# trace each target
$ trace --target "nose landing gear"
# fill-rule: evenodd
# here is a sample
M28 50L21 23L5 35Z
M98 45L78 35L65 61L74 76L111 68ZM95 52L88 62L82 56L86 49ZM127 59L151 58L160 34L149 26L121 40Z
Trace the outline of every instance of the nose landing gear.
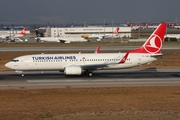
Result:
M15 71L16 73L21 74L22 78L24 75L23 71Z

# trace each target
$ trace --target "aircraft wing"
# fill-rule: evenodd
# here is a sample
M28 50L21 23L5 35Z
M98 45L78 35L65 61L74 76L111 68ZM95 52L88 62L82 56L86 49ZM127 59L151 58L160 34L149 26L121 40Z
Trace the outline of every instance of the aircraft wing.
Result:
M60 42L65 43L66 41L67 40L59 39Z
M59 41L62 43L70 43L70 40L65 39L61 38L59 38Z
M95 64L81 65L80 67L85 70L88 69L95 70L99 70L103 68L105 68L112 65L119 64L124 64L125 63L127 58L129 54L129 53L128 51L120 61L119 60L117 61L112 61L114 62L110 61L106 62L107 63L99 64Z
M103 39L107 36L106 35L102 35L97 37L99 39Z
M84 70L88 70L86 69L93 70L98 70L102 68L104 68L108 66L108 64L94 64L90 65L83 65L79 66Z

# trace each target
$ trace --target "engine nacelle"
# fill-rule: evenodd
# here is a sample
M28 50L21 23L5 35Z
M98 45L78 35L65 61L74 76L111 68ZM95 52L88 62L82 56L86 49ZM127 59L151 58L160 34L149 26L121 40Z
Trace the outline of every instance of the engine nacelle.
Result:
M64 72L66 75L81 75L82 71L81 67L79 66L67 66L69 67L65 67Z
M15 40L15 37L13 36L10 36L6 37L6 40Z

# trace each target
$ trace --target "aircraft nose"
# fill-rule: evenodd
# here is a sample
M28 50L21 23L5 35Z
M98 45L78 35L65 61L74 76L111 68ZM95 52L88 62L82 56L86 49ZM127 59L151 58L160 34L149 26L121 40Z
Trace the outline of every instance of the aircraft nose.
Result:
M5 67L10 68L11 68L11 63L9 62L5 64Z

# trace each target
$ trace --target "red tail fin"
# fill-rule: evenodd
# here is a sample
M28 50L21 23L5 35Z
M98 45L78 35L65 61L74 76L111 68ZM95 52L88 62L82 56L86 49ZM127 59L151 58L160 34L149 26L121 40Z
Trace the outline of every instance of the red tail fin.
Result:
M153 53L157 54L161 53L161 50L162 44L164 41L164 37L166 30L167 24L165 23L161 23L151 35L148 39L144 44L143 46L138 49L136 49L129 52L132 53Z
M25 34L26 32L26 27L24 27L22 31L21 30L20 34Z
M115 29L117 30L114 31L114 34L118 34L119 30L119 27Z

